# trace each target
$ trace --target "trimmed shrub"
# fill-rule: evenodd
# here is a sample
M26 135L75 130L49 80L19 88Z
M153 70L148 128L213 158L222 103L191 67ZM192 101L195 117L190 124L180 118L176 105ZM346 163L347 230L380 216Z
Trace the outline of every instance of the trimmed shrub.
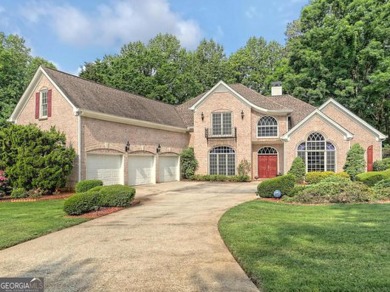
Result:
M335 175L335 173L330 171L323 172L319 172L308 172L305 177L305 181L309 184L315 184L320 182L324 179L331 176Z
M362 183L358 182L354 182L349 184L348 185L342 192L341 192L333 196L329 197L329 202L332 203L349 203L368 202L372 198L373 194L370 188Z
M89 212L91 211L99 208L100 195L99 192L91 191L87 191L89 192L77 193L68 198L64 203L64 211L69 215L78 215Z
M193 175L192 177L191 175L191 180L200 181L219 181L238 182L246 182L250 181L250 177L247 175L237 175L233 176L217 175Z
M376 184L375 185L372 189L374 194L374 198L380 200L390 199L390 178L381 181Z
M306 186L300 185L295 185L291 191L287 193L287 196L290 197L295 197L295 196L300 194L305 190Z
M335 173L334 176L339 177L345 178L349 180L350 180L350 177L348 173L344 172L337 172L339 173Z
M365 172L365 167L366 165L364 157L365 150L358 144L356 143L351 147L347 153L346 161L344 166L343 168L346 173L348 173L352 181L356 181L356 175L360 174Z
M105 207L125 207L129 206L134 198L136 192L134 188L129 186L121 185L111 185L109 186L104 186L98 190L100 194L100 206Z
M277 177L266 180L260 183L257 188L257 195L264 198L272 198L275 190L280 190L282 194L283 195L281 196L286 195L291 192L291 191L294 187L296 177L290 174L289 174L281 176Z
M14 198L27 198L28 194L26 190L23 188L14 188L11 193L11 197Z
M300 157L296 157L293 161L292 165L289 171L288 170L288 174L290 174L294 175L296 179L296 183L301 183L304 181L306 172L306 168L303 159Z
M182 177L188 179L189 179L194 175L196 170L198 166L198 162L195 157L194 152L194 148L190 147L183 150L180 155L181 173Z
M103 182L100 180L84 180L79 182L78 182L75 187L76 193L80 193L85 192L95 187L99 186L103 186Z
M390 169L387 169L389 170L374 172L376 171L371 172L363 173L356 176L356 178L359 182L360 181L369 186L374 186L374 185L382 180L390 178Z
M381 171L385 170L390 169L390 158L383 158L385 159L375 161L373 165L373 170L376 171Z

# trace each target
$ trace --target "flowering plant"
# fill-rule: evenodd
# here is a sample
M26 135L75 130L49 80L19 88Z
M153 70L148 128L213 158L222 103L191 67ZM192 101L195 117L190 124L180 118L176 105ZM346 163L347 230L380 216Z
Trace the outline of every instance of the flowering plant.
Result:
M2 170L0 170L0 196L3 195L4 195L8 192L10 188L9 186L8 179L5 175L4 171Z

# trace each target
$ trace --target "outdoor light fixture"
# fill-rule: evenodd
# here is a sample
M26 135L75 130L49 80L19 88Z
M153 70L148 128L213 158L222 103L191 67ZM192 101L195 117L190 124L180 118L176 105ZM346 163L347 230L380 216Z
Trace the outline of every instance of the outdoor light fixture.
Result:
M242 109L241 114L241 118L244 119L244 113Z
M204 115L202 111L201 115L201 119L203 122L204 118Z
M156 152L159 153L160 153L161 149L161 145L159 143L156 149Z
M128 152L130 149L130 144L128 140L127 143L125 145L125 152Z

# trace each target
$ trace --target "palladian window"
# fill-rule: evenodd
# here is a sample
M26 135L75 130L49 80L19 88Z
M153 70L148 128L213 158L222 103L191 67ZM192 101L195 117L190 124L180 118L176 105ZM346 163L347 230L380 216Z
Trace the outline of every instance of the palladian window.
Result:
M258 133L257 134L258 137L277 137L278 135L278 124L276 119L270 116L267 116L263 117L259 120L257 128Z
M302 158L306 166L306 172L319 171L336 171L335 154L336 150L333 144L325 139L324 136L319 133L313 133L308 136L307 140L299 145L297 151L297 155Z

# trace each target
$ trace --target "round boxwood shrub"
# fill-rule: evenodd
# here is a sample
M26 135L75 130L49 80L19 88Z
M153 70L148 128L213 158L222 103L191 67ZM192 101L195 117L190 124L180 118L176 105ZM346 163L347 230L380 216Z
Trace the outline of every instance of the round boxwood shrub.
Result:
M129 206L134 198L135 194L135 190L133 187L122 185L112 185L103 187L99 190L100 196L100 206L109 207L125 207Z
M78 215L89 212L98 208L99 207L100 195L99 191L87 191L89 192L78 193L74 195L67 199L64 203L64 211L69 215Z
M99 186L103 186L103 182L100 180L94 179L96 180L84 180L77 183L75 188L76 192L76 193L80 193L85 192L95 187Z
M264 198L272 198L275 190L280 190L282 194L282 196L288 194L293 189L295 182L296 179L294 175L288 174L289 175L285 175L269 179L262 182L258 185L257 190L257 195Z

